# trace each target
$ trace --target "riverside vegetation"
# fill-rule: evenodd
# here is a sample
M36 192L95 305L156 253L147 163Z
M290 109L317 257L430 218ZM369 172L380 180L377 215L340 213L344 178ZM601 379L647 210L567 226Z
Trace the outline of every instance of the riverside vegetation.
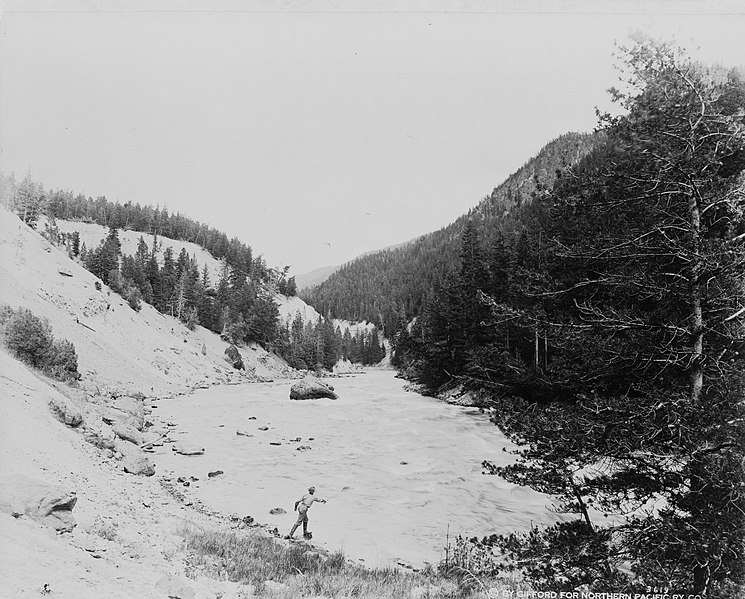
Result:
M196 570L204 570L215 576L251 584L258 593L270 592L275 596L292 598L302 596L381 598L410 597L420 599L483 597L485 592L498 593L530 589L525 583L500 576L476 576L472 570L476 564L471 546L465 539L457 538L446 549L446 555L437 570L427 569L421 572L412 572L398 568L370 568L352 563L340 552L328 554L305 543L283 543L272 537L187 529L183 531L188 547L196 554L190 565Z

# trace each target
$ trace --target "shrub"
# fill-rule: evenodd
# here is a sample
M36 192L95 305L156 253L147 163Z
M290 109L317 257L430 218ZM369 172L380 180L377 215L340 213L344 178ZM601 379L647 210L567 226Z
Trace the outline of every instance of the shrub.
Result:
M52 349L53 339L51 328L48 322L37 317L30 311L24 308L20 308L13 313L5 324L4 330L5 342L9 350L17 357L31 366L42 369Z
M56 379L65 381L76 380L80 378L77 368L77 355L73 344L67 340L55 340L48 321L33 314L30 310L23 308L14 310L8 306L1 306L0 311L0 324L5 344L11 353L24 362L43 371Z
M77 356L74 345L66 339L53 341L53 343L45 370L47 370L51 376L60 380L76 380L80 378L77 368Z

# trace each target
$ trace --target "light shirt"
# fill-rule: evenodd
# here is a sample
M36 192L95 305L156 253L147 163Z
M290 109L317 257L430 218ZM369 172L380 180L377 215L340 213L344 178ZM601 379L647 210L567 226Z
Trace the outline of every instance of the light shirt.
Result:
M313 494L307 493L300 499L300 504L305 506L306 510L310 508L314 502L319 501L323 501L318 497Z

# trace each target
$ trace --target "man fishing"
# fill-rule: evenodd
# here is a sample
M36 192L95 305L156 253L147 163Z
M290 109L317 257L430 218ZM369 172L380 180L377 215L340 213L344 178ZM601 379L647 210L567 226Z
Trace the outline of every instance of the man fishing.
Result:
M307 529L308 521L308 517L307 513L314 502L326 503L326 500L315 496L315 486L308 487L308 493L304 494L302 498L295 502L294 510L298 512L298 517L289 534L286 538L292 539L297 528L302 522L303 528L303 535L307 540L313 536Z

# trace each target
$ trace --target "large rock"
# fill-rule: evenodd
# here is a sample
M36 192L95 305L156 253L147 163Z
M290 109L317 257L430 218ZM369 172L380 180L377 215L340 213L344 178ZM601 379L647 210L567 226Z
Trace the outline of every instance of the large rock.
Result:
M155 472L155 466L145 452L131 442L121 440L117 440L115 444L115 451L119 452L122 456L122 465L125 472L136 475L147 476L152 476Z
M105 407L101 413L101 418L106 424L113 425L117 423L121 423L140 431L144 428L144 414L142 417L138 417L130 413L111 407Z
M111 427L112 431L120 438L126 441L128 441L137 445L142 445L144 442L143 434L138 431L137 429L123 421L117 421Z
M116 399L113 403L113 408L129 415L130 418L134 420L136 429L141 431L144 427L146 411L143 399L131 397L132 396L123 396Z
M295 400L303 400L323 398L337 399L338 397L335 393L333 387L317 379L308 377L302 380L292 386L290 393L290 399Z
M83 421L83 416L80 410L69 400L62 396L55 396L49 400L48 405L55 417L61 422L68 426L75 427L79 426Z
M75 526L74 518L72 512L77 500L76 493L59 485L55 485L36 480L23 475L13 475L0 482L0 511L18 517L24 515L40 523L50 527L60 532L70 532Z
M224 359L233 366L233 368L240 370L244 369L244 364L240 353L235 345L231 345L226 348L224 355Z
M112 450L115 448L116 436L111 427L99 420L88 419L85 424L84 439L88 442L99 448Z

